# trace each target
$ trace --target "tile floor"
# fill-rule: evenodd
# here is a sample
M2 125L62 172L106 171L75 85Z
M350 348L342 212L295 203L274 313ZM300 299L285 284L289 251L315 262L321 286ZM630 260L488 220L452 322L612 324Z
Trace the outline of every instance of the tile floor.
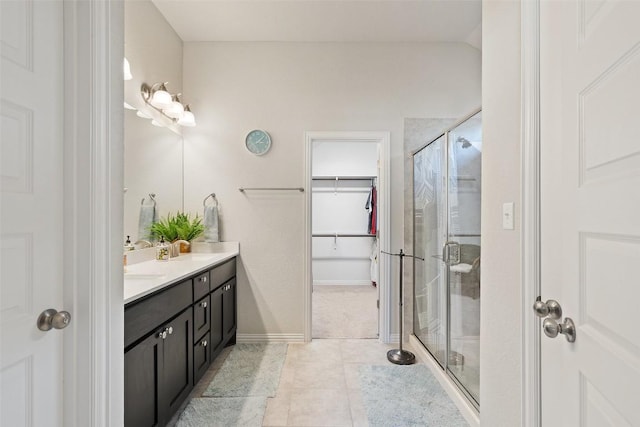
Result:
M364 406L361 399L358 374L358 366L362 364L389 364L386 358L386 352L394 346L380 343L376 340L354 339L337 340L331 339L317 339L307 344L290 344L276 397L268 400L263 426L364 426L368 425Z
M359 365L387 365L386 352L397 345L383 344L373 339L316 339L310 343L289 345L276 396L268 399L266 411L263 421L263 426L333 426L368 426L367 419L360 391L358 372ZM207 373L195 388L190 397L200 397L230 351L230 346L215 360ZM169 425L174 425L178 418L178 414Z

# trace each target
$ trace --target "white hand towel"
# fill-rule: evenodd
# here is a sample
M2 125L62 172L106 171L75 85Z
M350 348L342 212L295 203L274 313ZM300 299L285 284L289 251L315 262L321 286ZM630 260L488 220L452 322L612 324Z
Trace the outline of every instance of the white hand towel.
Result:
M158 222L158 214L155 201L153 200L148 200L143 199L141 204L139 217L138 234L138 240L143 240L152 241L152 235L150 229L153 223Z
M204 240L207 242L219 242L219 227L218 208L217 203L214 205L204 205L203 224L205 226L204 235Z

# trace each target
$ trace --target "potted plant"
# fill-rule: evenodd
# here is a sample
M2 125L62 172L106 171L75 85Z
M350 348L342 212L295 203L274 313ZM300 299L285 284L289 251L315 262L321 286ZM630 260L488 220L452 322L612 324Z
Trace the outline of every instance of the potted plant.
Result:
M150 228L151 234L156 241L162 236L167 243L171 243L178 240L177 224L175 216L170 213L166 217L162 218L157 222L153 223Z
M156 238L162 236L168 242L172 244L180 240L190 242L201 235L204 231L204 226L200 217L196 214L192 220L190 214L179 212L175 216L170 213L165 217L151 226L152 235ZM190 252L190 244L180 243L180 253Z
M200 217L196 214L192 220L189 214L179 212L176 216L176 227L178 239L190 242L203 234L205 228ZM180 252L190 252L190 244L186 244L180 243Z

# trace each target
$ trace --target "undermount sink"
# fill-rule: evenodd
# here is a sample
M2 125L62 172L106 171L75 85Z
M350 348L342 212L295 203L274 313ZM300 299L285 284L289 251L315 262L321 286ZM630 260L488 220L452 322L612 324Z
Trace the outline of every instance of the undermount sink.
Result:
M161 278L165 276L165 274L145 273L146 274L138 273L124 273L124 278L128 279L137 280L152 280Z

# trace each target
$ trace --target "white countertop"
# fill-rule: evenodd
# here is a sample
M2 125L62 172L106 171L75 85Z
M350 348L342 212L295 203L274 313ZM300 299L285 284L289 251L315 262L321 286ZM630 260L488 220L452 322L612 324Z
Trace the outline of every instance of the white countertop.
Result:
M176 283L200 271L207 270L232 258L239 254L239 244L235 242L225 242L217 244L194 244L192 253L181 255L168 261L155 261L155 248L131 252L127 253L128 262L124 275L124 304L129 303L169 285Z

